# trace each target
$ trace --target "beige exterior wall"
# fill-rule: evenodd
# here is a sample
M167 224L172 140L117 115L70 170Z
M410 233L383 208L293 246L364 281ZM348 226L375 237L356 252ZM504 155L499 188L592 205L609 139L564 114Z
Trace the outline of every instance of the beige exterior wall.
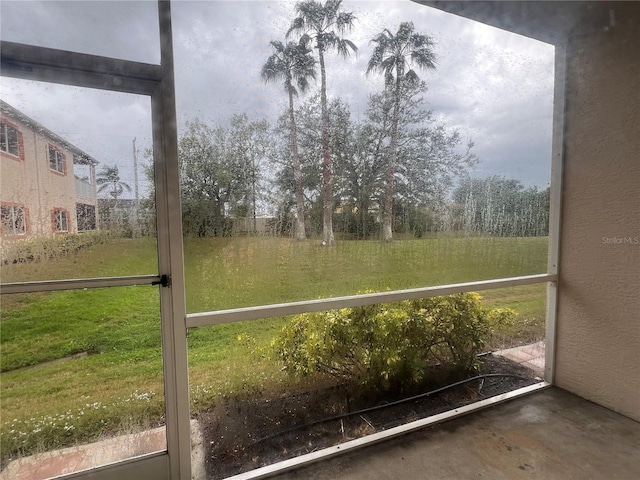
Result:
M631 3L616 8L614 25L607 30L595 22L572 35L568 47L564 184L560 258L560 280L557 328L556 382L558 386L640 421L640 7Z
M2 119L16 126L22 134L24 153L24 160L2 152L0 156L1 183L0 198L3 204L9 203L26 206L28 214L27 236L55 234L52 220L53 209L65 209L68 213L68 232L77 232L76 215L76 190L73 161L74 154L55 141L38 133L20 120L2 115ZM51 169L49 161L49 145L53 145L65 155L66 172L61 174ZM95 200L81 199L83 203L95 204ZM7 237L3 234L3 241L17 237Z

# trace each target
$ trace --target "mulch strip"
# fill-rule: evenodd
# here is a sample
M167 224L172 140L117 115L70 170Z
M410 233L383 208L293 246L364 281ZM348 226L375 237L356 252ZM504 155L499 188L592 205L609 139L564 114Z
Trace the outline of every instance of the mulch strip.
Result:
M262 398L258 400L229 400L197 415L201 426L206 453L205 461L208 479L221 479L368 435L453 409L538 382L532 371L505 358L488 355L481 359L478 371L467 376L471 377L481 374L504 374L513 376L493 377L473 381L424 397L406 402L385 406L402 398L437 389L462 379L433 381L421 385L419 390L393 395L364 396L342 385L275 398ZM384 407L327 421L325 419L376 406Z

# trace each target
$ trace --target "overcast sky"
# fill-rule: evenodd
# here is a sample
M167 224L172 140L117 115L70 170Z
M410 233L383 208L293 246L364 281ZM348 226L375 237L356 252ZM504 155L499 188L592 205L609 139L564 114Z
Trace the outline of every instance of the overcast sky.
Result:
M354 12L358 20L348 37L359 47L358 53L345 61L334 54L327 55L328 90L331 97L339 96L350 104L354 120L361 116L369 94L382 90L383 78L364 74L372 50L369 40L386 27L395 32L402 21L414 21L416 31L434 37L437 70L418 73L429 85L426 100L436 119L475 142L474 150L480 160L474 176L498 174L521 180L526 185L548 186L550 170L554 48L549 45L407 1L343 1L344 10ZM260 80L260 69L271 52L270 39L282 39L294 15L294 2L253 1L177 1L172 5L177 106L180 131L187 121L196 117L209 122L224 121L233 114L245 112L251 117L273 120L284 110L287 100L280 84L264 85ZM1 39L150 63L160 63L156 2L76 1L0 1ZM150 102L149 98L2 78L0 94L2 99L86 151L103 164L119 164L125 179L133 186L132 143L134 136L140 149L151 146Z

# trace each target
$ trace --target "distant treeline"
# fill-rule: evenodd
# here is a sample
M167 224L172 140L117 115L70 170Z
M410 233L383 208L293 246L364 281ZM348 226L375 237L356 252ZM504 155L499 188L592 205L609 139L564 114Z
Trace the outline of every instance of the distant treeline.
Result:
M520 181L499 176L493 176L484 178L466 178L454 189L451 201L437 202L432 206L417 206L399 201L395 202L393 212L394 232L413 236L418 238L429 232L461 233L467 235L512 236L548 236L549 209L549 188L541 190L537 187L524 187ZM377 204L367 212L367 219L363 222L363 216L354 204L343 202L334 214L334 229L342 238L361 239L381 238L381 215ZM322 213L317 208L311 210L308 226L317 236L321 230ZM289 234L293 224L292 220L281 217L273 220L280 226L281 234Z
M549 210L550 192L549 188L541 190L536 187L525 188L518 180L507 179L499 176L492 176L482 179L466 178L454 192L453 215L455 222L451 227L455 230L461 230L467 233L478 232L495 236L548 236L549 224Z

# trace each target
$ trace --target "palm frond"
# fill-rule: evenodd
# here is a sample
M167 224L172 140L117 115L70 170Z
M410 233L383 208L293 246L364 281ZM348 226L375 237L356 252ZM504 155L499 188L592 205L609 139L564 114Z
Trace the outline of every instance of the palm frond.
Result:
M358 48L352 41L347 39L343 39L343 44L344 42L345 46L352 50L355 54L356 52L357 54Z
M298 17L293 20L291 25L290 27L285 34L286 38L288 38L294 33L299 32L305 29L305 19L302 17Z
M283 43L281 41L277 40L271 40L270 43L274 48L276 51L280 53L284 51L285 47Z
M405 75L404 71L407 63L411 62L423 69L436 69L435 54L433 50L433 41L431 36L415 33L413 22L401 22L395 35L386 29L372 38L371 43L376 44L368 63L367 72L378 71L385 74L385 85L390 85L394 78L394 70L397 81L408 75L410 81L415 82L419 80L416 72L412 70Z
M273 54L268 58L266 62L263 66L261 70L261 76L262 80L266 83L280 80L285 77L285 73L281 65L282 65L281 59L279 58L277 54Z
M328 17L332 18L336 18L337 13L341 6L342 0L327 0L324 6L325 14Z
M320 3L313 0L304 0L296 4L295 9L299 16L296 20L302 19L303 29L308 28L318 31L322 30L323 22L326 15L325 8Z
M351 12L340 12L336 19L336 25L338 29L342 32L348 31L352 28L355 21L357 17Z
M380 66L380 70L385 72L385 73L389 72L393 72L394 67L398 66L399 60L398 56L393 55L386 58L381 62Z
M334 49L338 52L338 54L344 57L348 57L351 51L356 52L357 48L354 43L346 39L340 37L334 32L330 32L323 34L322 39L323 45L325 49L329 48Z
M342 7L342 0L327 0L324 4L314 0L304 0L296 3L295 11L298 16L294 19L287 33L287 37L295 32L306 35L316 39L318 49L323 49L328 46L337 50L340 55L348 55L350 51L356 52L357 48L353 42L338 37L332 29L335 28L340 34L350 30L356 19L354 13L340 11Z
M385 40L383 39L379 40L375 39L371 41L374 41L378 43L375 48L369 60L366 72L368 74L373 71L377 70L381 70L381 64L384 59L384 55L386 51Z
M435 55L430 48L423 48L416 51L411 51L411 60L422 69L436 69L436 64Z
M401 22L398 29L396 36L401 42L407 42L412 35L414 30L414 26L413 22Z
M287 42L286 45L279 41L271 41L270 43L276 52L269 57L261 69L261 78L265 83L283 80L283 84L285 91L290 92L294 95L299 94L293 84L297 83L301 91L307 90L308 82L308 78L315 78L315 68L316 62L306 44L305 39L298 42Z

